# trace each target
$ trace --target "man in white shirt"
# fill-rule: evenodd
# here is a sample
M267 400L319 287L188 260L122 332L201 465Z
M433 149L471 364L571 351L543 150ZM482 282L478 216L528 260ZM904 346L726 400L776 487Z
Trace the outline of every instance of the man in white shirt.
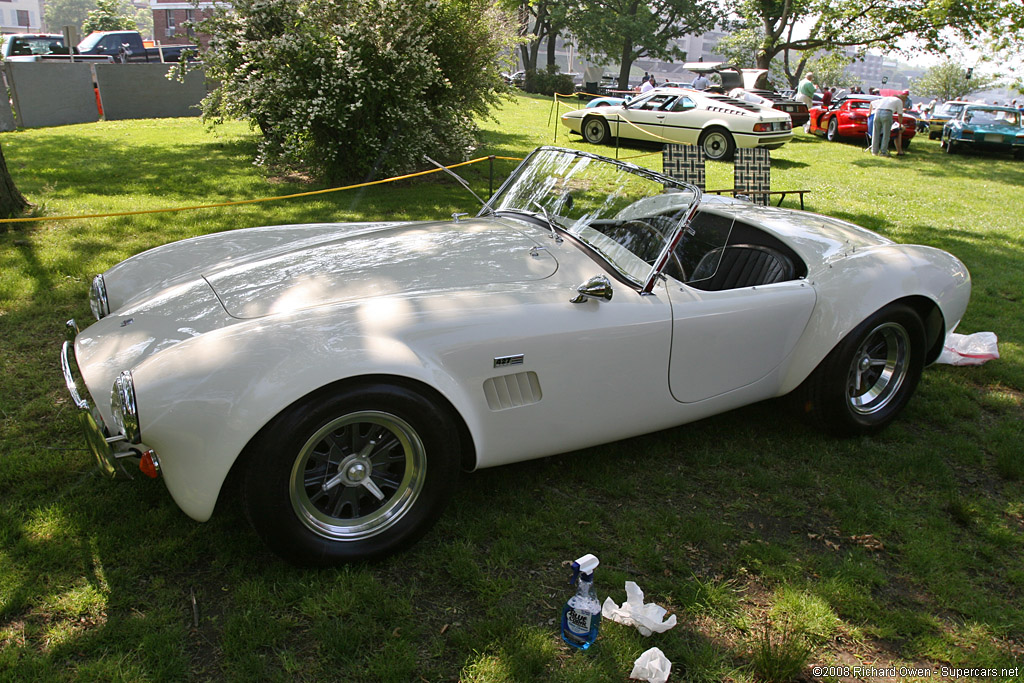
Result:
M873 155L889 156L888 148L892 126L894 120L901 122L898 130L896 144L897 153L902 155L902 117L904 109L904 102L910 93L904 92L897 96L890 96L882 97L871 102L871 110L874 116L871 134L871 151Z
M648 78L644 80L641 86L640 91L641 93L645 93L655 88L653 75Z
M698 74L696 78L692 81L691 86L693 89L702 91L705 90L709 87L710 83L709 79L703 74Z

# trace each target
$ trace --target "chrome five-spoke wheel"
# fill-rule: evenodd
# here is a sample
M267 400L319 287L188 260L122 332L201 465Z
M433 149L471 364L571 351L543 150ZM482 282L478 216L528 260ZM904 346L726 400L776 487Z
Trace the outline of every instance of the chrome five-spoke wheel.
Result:
M908 373L911 344L907 330L899 324L885 323L872 330L854 355L847 385L850 408L858 415L871 415L885 409L898 393Z
M382 557L409 546L430 529L453 492L461 466L461 443L453 412L430 392L399 384L332 384L292 404L267 424L247 449L242 480L245 509L254 529L275 552L296 564L321 566Z
M359 540L382 532L397 522L414 506L426 480L427 461L424 446L415 430L404 420L385 412L365 411L342 416L329 423L310 437L297 456L290 476L290 496L292 507L302 523L313 532L329 539L344 541Z

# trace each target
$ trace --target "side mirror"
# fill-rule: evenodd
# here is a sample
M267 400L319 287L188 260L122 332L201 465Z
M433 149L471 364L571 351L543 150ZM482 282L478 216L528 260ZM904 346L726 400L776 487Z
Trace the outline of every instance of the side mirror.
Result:
M576 304L585 302L593 298L607 300L611 300L613 295L613 290L610 282L606 276L596 276L589 279L577 287L578 295L570 300L570 302Z

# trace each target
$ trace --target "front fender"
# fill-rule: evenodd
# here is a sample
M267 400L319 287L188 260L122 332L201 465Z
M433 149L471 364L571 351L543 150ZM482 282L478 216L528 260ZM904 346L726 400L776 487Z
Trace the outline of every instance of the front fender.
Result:
M199 522L209 519L228 471L253 436L285 407L325 385L357 376L385 374L422 382L442 395L463 415L469 400L457 383L448 375L426 344L419 351L385 330L368 331L366 321L353 314L340 322L336 314L320 313L291 318L271 317L233 325L187 340L151 357L132 370L144 443L157 452L167 488L180 508Z

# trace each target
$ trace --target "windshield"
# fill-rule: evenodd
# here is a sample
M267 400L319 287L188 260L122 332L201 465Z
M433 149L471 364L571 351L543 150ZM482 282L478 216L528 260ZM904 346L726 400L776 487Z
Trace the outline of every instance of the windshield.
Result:
M650 291L654 280L671 259L673 251L684 238L683 229L696 212L702 194L697 187L633 165L574 150L541 147L529 156L487 204L497 212L510 212L541 217L552 222L553 227L571 235L595 251L624 277L646 292Z
M105 34L97 32L89 35L78 44L78 49L83 52L88 51L95 47L98 42L103 38Z
M37 36L15 36L10 39L10 45L8 51L9 56L44 55L62 51L63 45L63 37L59 35L39 35Z
M1016 127L1020 125L1020 118L1017 110L1007 108L1003 109L990 109L970 108L964 116L964 122L979 125L987 124L990 125L1002 124Z

